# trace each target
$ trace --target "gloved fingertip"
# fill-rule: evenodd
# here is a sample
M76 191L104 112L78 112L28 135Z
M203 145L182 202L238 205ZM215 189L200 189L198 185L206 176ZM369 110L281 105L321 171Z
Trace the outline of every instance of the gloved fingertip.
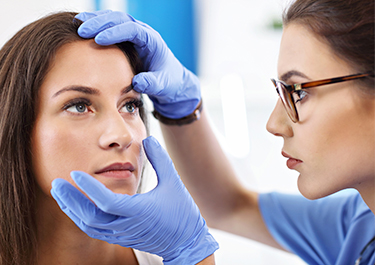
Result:
M155 171L158 179L158 186L165 184L162 183L168 183L167 179L171 179L171 176L177 175L172 161L167 152L155 138L150 136L143 140L144 147L146 155L148 159Z
M63 186L67 181L63 179L59 178L57 178L53 180L51 184L53 190L54 188L55 190Z
M57 193L52 189L50 193L51 193L51 195L55 200L61 209L64 210L67 208L65 204L62 201Z
M78 29L77 32L80 37L85 38L89 38L93 37L91 32L87 31L87 28L83 26L82 27L83 23Z
M105 31L98 33L95 37L95 42L99 45L106 46L114 44L109 40L110 38L108 36L108 35L106 31Z
M58 179L54 179L51 184L52 188L52 189L57 187L58 185Z
M157 141L155 137L151 136L150 136L146 138L142 141L143 143L143 147L144 145L145 149L149 149L152 145L155 147L160 147L160 143Z
M84 13L86 12L83 12L78 14L73 18L75 19L82 20L80 21L85 21L87 18L86 14Z
M152 86L153 83L151 79L150 78L151 73L143 72L142 72L133 77L132 83L133 85L134 90L140 93L153 94L153 91L150 91L150 88L154 86Z
M81 12L74 17L82 21L85 21L94 17L112 12L113 11L108 9L106 10L101 10L93 12Z
M88 174L82 171L72 171L70 174L72 178L77 184L83 181L81 180L83 179L88 176L89 176Z
M96 15L94 13L88 12L82 12L78 14L73 18L80 20L84 22L91 18L95 17Z

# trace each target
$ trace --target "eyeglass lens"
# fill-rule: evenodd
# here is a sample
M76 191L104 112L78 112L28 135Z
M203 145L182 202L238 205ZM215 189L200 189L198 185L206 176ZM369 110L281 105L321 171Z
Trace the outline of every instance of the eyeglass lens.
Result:
M298 120L298 116L291 93L289 93L284 85L280 82L276 82L276 87L278 92L289 117L290 117L293 122L297 122Z

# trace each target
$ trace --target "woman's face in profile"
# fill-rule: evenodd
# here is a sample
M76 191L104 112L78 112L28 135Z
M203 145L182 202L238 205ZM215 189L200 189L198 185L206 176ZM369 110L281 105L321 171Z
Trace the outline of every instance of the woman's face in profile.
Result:
M74 170L84 171L97 179L114 192L126 194L135 194L139 184L144 162L144 156L142 146L142 140L147 137L145 125L140 117L138 108L141 103L141 95L132 89L131 82L134 75L131 67L124 53L115 46L101 47L92 40L85 40L64 45L57 52L55 59L40 89L37 105L37 115L32 137L33 169L38 185L45 194L50 194L52 179L63 178L74 184L69 173Z
M359 89L358 84L354 80L340 83L308 88L302 93L296 105L300 119L296 124L291 121L279 100L267 124L268 131L283 138L284 142L283 151L285 155L300 162L290 164L290 168L299 172L298 185L299 189L304 196L310 199L320 198L346 188L355 188L364 193L372 187L374 182L375 140L375 98ZM358 73L350 67L348 63L337 56L327 44L319 39L304 26L291 23L284 30L280 48L278 66L279 78L289 84L294 84Z

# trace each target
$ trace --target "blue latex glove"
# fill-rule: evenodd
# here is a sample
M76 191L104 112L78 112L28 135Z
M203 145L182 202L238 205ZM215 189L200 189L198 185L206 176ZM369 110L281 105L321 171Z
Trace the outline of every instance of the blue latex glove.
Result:
M148 137L143 142L145 151L158 176L158 184L156 188L146 194L137 194L132 196L114 193L108 189L100 182L88 174L76 171L70 174L80 189L84 191L92 201L64 179L55 179L52 183L51 193L61 208L75 223L81 230L91 237L111 243L144 251L163 257L165 264L196 264L210 255L218 248L218 244L208 231L205 221L195 203L180 179L171 160L166 152L153 137Z
M129 41L133 43L143 63L144 72L135 76L132 81L134 89L139 92L147 94L153 102L155 110L164 116L169 118L176 119L184 117L193 113L201 98L199 79L181 64L171 52L159 34L149 26L122 12L113 12L108 10L89 13L90 12L79 13L76 18L85 22L78 28L78 34L84 38L95 38L96 43L100 45L109 45Z

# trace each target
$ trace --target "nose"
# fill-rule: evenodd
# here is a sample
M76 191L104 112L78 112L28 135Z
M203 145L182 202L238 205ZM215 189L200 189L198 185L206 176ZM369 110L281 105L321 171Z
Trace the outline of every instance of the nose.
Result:
M279 98L274 109L270 116L266 126L267 131L276 136L288 137L292 137L293 136L293 132L291 124L292 121L290 119L280 99Z
M107 117L102 117L104 118L101 126L102 126L103 130L100 136L99 140L99 144L101 148L106 150L115 148L121 150L129 148L133 141L133 134L128 124L124 120L118 111L117 114L108 115Z

